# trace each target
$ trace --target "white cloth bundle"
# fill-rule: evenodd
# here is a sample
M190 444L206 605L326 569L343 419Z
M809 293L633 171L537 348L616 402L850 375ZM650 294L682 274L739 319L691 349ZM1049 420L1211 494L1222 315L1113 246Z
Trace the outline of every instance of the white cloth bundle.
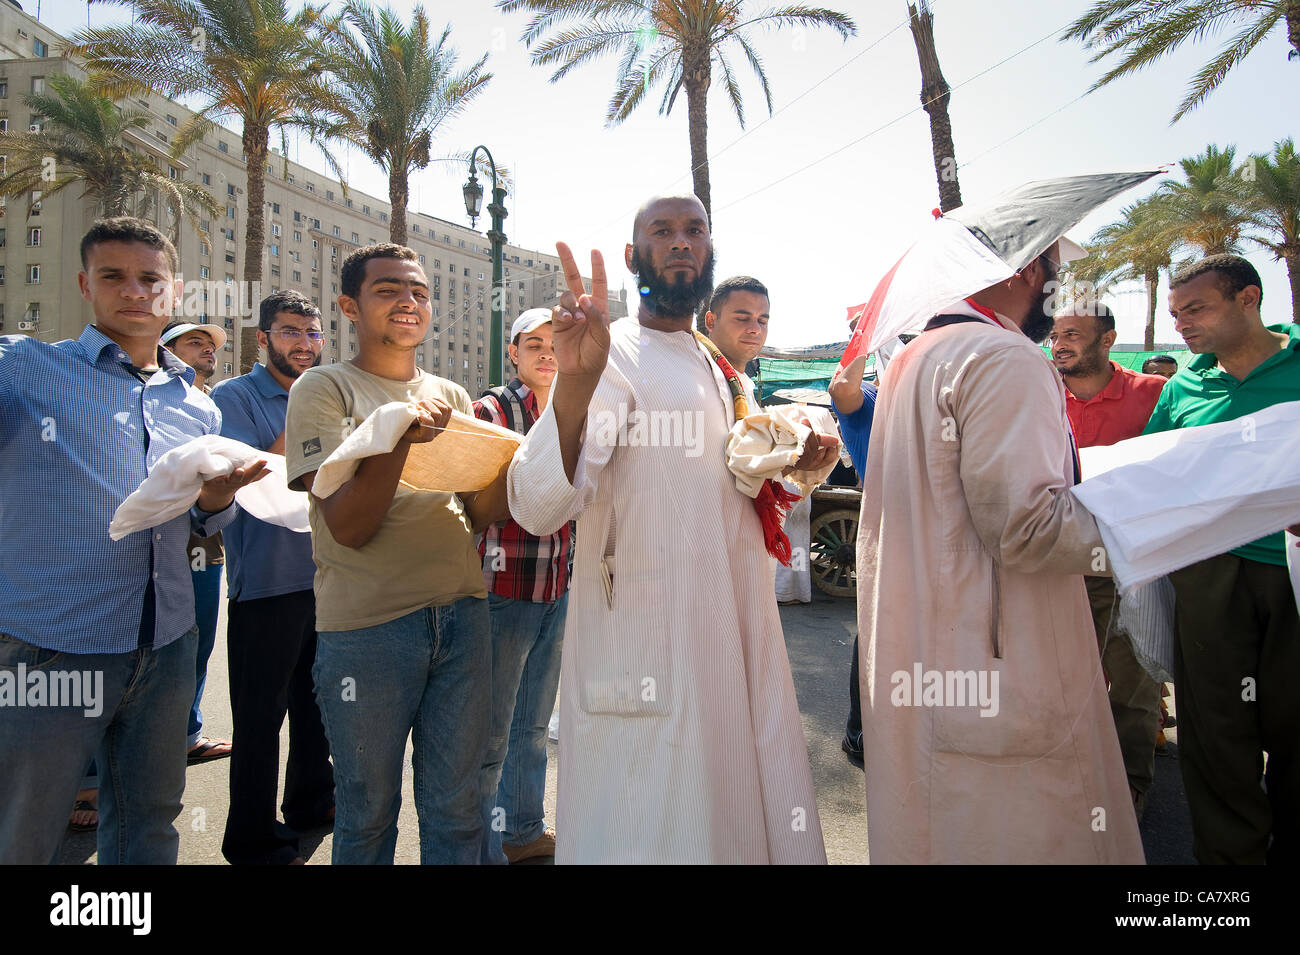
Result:
M751 498L757 497L762 484L769 479L781 480L784 468L794 465L801 455L806 440L811 433L827 434L838 437L838 429L830 410L821 407L790 404L768 407L737 422L732 428L726 444L727 466L735 477L738 489ZM829 475L835 464L834 460L818 472L794 471L786 476L805 497ZM801 421L806 416L811 426Z
M195 503L205 481L230 474L235 470L265 459L272 474L237 491L236 501L253 516L294 530L307 531L305 494L287 490L284 457L263 452L246 444L216 435L203 435L162 455L142 483L116 509L109 528L110 539L119 540L133 533L158 526L188 511Z
M319 499L328 498L354 475L362 460L375 455L392 451L403 433L418 416L418 410L414 404L407 402L390 402L379 407L364 419L325 460L318 469L312 484L312 493Z
M1071 491L1096 518L1119 589L1124 593L1177 569L1230 550L1300 521L1300 402L1288 402L1230 421L1139 437L1107 447L1083 449L1080 456L1085 480Z
M1175 590L1167 577L1160 577L1130 591L1119 598L1117 628L1130 636L1135 656L1155 682L1172 682L1175 634L1174 621Z

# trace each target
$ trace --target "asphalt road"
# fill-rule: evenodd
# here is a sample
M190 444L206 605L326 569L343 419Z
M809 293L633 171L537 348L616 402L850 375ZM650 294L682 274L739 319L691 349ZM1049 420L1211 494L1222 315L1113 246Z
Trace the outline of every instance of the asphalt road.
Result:
M848 705L848 677L856 620L853 600L828 598L815 591L813 603L780 608L808 749L828 857L832 864L860 864L868 861L863 771L848 760L840 747ZM229 759L189 767L183 810L176 823L180 836L179 862L183 864L225 864L219 848L228 806ZM1192 864L1191 838L1184 794L1175 756L1157 758L1155 784L1141 825L1148 864ZM230 739L231 729L225 641L225 603L223 599L214 653L210 664L203 705L207 735ZM396 855L397 864L418 864L419 854L408 743ZM68 833L59 858L63 864L94 863L95 835ZM328 830L305 834L301 848L310 865L329 865L332 839ZM546 802L548 821L553 821L556 780L555 765L556 743L551 743ZM287 722L281 732L282 779L288 744ZM1176 754L1176 733L1173 729L1169 749Z

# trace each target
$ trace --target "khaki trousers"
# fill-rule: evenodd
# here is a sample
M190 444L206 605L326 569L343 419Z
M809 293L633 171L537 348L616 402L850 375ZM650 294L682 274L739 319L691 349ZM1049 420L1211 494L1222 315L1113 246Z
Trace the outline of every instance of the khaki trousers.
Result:
M1112 578L1087 576L1085 579L1104 671L1109 681L1109 699L1129 784L1140 793L1146 793L1153 783L1156 741L1159 731L1160 709L1160 685L1149 675L1135 656L1129 636L1115 629L1113 623L1118 615L1117 592Z

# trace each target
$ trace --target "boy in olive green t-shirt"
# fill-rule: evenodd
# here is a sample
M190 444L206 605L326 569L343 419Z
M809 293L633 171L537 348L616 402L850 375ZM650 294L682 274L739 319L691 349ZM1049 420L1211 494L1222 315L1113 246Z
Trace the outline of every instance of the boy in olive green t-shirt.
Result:
M325 500L308 495L314 555L318 648L312 676L334 761L337 795L332 862L346 864L391 864L394 859L404 751L408 734L412 740L422 863L478 863L483 843L480 774L488 744L491 665L490 621L473 530L503 517L504 490L461 496L398 485L411 442L435 441L453 409L472 414L470 398L461 387L415 368L415 348L423 341L431 316L427 279L413 250L382 243L356 250L343 262L339 307L356 328L359 355L352 361L308 370L291 388L284 434L289 487L310 491L319 464L376 408L393 401L415 402L421 413L391 452L363 459L354 476Z

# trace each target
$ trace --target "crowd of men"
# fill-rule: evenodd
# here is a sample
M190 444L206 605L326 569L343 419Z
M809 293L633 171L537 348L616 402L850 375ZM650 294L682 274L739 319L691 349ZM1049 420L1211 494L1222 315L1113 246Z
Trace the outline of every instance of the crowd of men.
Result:
M338 306L357 331L356 358L322 366L321 309L297 291L275 291L260 303L257 338L266 362L207 389L226 332L214 325L169 322L178 263L174 246L150 225L123 218L98 221L82 239L79 286L95 317L78 339L50 345L22 335L0 341L0 671L9 686L100 679L97 705L15 704L0 691L0 863L54 862L67 826L97 827L100 863L175 863L186 763L230 757L230 803L221 851L234 864L302 864L300 834L332 825L334 863L393 862L405 748L411 742L422 863L503 863L554 855L557 862L825 862L821 826L773 585L781 474L828 472L843 440L864 489L858 563L859 620L843 749L864 765L872 862L1142 862L1138 823L1153 776L1163 694L1116 623L1117 594L1094 518L1068 492L1079 479L1077 449L1236 417L1300 397L1300 329L1261 323L1259 275L1237 256L1211 256L1174 276L1169 307L1195 358L1184 368L1159 355L1138 375L1109 359L1116 323L1105 308L1045 316L1042 305L1061 265L1056 242L1012 278L955 303L894 357L878 384L865 380L865 355L841 369L829 387L840 434L809 434L754 499L739 490L722 453L733 425L759 406L748 369L767 339L768 289L748 275L715 282L708 216L694 196L652 198L638 211L624 258L642 293L636 316L610 324L604 260L592 252L590 291L568 246L558 244L566 288L555 308L526 310L511 327L512 381L479 397L415 365L432 318L428 280L413 250L388 243L359 248L343 262ZM1200 861L1283 862L1297 856L1300 627L1280 532L1175 573L1180 758ZM115 542L107 534L113 512L169 450L217 433L269 457L205 482L188 512ZM517 432L523 440L507 471L478 493L431 492L401 481L411 445L438 441L457 411ZM390 451L366 457L337 490L312 492L322 464L379 407L410 403L417 415ZM995 711L898 703L896 678L915 669L994 673ZM206 738L200 708L225 567L233 741ZM260 520L234 503L238 490L269 475L270 455L283 455L288 488L306 493L310 534ZM632 418L653 411L693 422L695 441L629 441ZM544 818L548 726L559 689L561 764L555 829ZM279 812L280 727L288 716L290 745ZM1050 332L1052 364L1036 344Z

